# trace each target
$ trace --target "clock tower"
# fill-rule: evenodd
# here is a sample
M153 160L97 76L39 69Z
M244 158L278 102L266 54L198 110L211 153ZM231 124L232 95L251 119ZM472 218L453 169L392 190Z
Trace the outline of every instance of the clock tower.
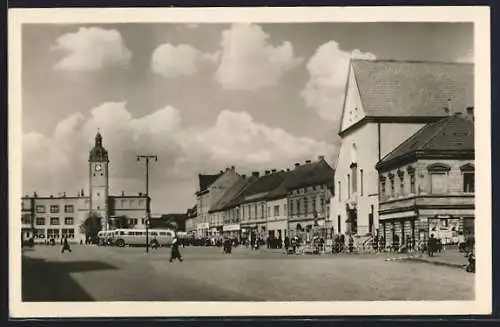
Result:
M98 132L95 137L95 143L89 154L89 183L90 211L95 213L102 218L101 222L103 226L103 230L107 228L108 210L109 180L108 169L109 164L108 155L102 144L102 135Z

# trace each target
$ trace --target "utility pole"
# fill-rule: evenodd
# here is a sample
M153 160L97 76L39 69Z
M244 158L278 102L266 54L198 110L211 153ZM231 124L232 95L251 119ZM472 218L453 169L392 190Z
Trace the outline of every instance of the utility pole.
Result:
M150 160L152 160L157 161L158 159L156 155L137 155L137 161L141 161L143 159L145 160L146 172L146 210L147 214L146 219L146 251L148 254L149 250L149 226L151 210L150 207L149 186L149 164Z

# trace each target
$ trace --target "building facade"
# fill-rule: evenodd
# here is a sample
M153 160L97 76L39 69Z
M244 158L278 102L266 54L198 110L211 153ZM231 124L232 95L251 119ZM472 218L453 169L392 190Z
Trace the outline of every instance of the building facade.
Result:
M464 109L473 104L473 65L423 62L403 62L383 60L352 60L350 64L345 97L339 131L341 143L335 171L335 198L331 200L333 226L337 234L349 233L361 237L369 237L379 232L379 185L378 173L375 166L379 161L403 141L427 124L443 118L456 108Z
M22 213L23 226L22 234L23 238L27 237L27 223L28 211L32 215L32 235L36 242L44 242L52 238L57 240L67 236L70 241L77 242L85 240L85 236L80 227L91 212L101 218L102 229L107 229L110 218L118 216L126 216L132 226L138 228L145 228L146 208L147 198L145 194L127 195L114 196L109 194L109 166L108 151L104 148L101 134L97 132L94 145L89 154L88 166L89 178L89 192L87 196L82 189L76 196L70 196L63 193L56 196L39 196L35 191L33 195L27 195L22 198Z
M209 211L222 197L226 191L232 187L237 181L241 179L240 175L236 173L234 166L214 175L209 175L199 174L199 189L196 193L197 203L197 213L195 223L198 237L206 237L210 236L217 237L222 235L222 230L223 222L220 215L210 215Z
M475 189L474 158L474 125L471 118L455 115L424 127L380 161L377 165L380 187L380 221L381 233L389 246L396 242L400 244L410 241L414 242L419 240L426 241L430 235L440 239L445 244L456 243L459 233L465 235L474 234L474 193ZM473 108L469 108L470 116Z

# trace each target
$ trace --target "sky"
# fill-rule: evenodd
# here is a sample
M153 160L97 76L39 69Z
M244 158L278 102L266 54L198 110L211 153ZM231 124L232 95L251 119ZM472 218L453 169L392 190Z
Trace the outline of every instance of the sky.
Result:
M99 129L110 158L110 194L145 192L145 165L136 161L136 154L156 154L159 161L151 163L150 186L152 211L159 213L183 212L194 205L199 173L215 173L233 165L240 174L293 167L294 163L317 159L322 154L334 168L339 142L338 131L349 58L473 62L473 25L468 23L338 23L260 24L132 24L73 25L53 24L24 25L22 32L22 185L24 194L55 195L64 192L73 196L82 188L88 193L88 155Z

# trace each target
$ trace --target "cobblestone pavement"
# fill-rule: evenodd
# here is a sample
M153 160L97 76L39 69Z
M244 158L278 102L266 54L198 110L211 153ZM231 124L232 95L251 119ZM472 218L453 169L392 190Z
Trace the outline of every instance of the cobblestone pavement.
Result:
M278 250L251 251L245 248L235 248L232 255L225 255L220 248L198 248L194 247L180 248L185 262L169 263L169 249L159 249L146 254L144 248L121 248L86 246L75 245L72 253L61 254L59 246L51 247L41 246L23 253L23 284L22 289L24 301L242 301L274 301L315 300L327 301L412 300L472 300L474 295L474 275L455 268L408 261L386 261L387 254L300 256L287 256Z

